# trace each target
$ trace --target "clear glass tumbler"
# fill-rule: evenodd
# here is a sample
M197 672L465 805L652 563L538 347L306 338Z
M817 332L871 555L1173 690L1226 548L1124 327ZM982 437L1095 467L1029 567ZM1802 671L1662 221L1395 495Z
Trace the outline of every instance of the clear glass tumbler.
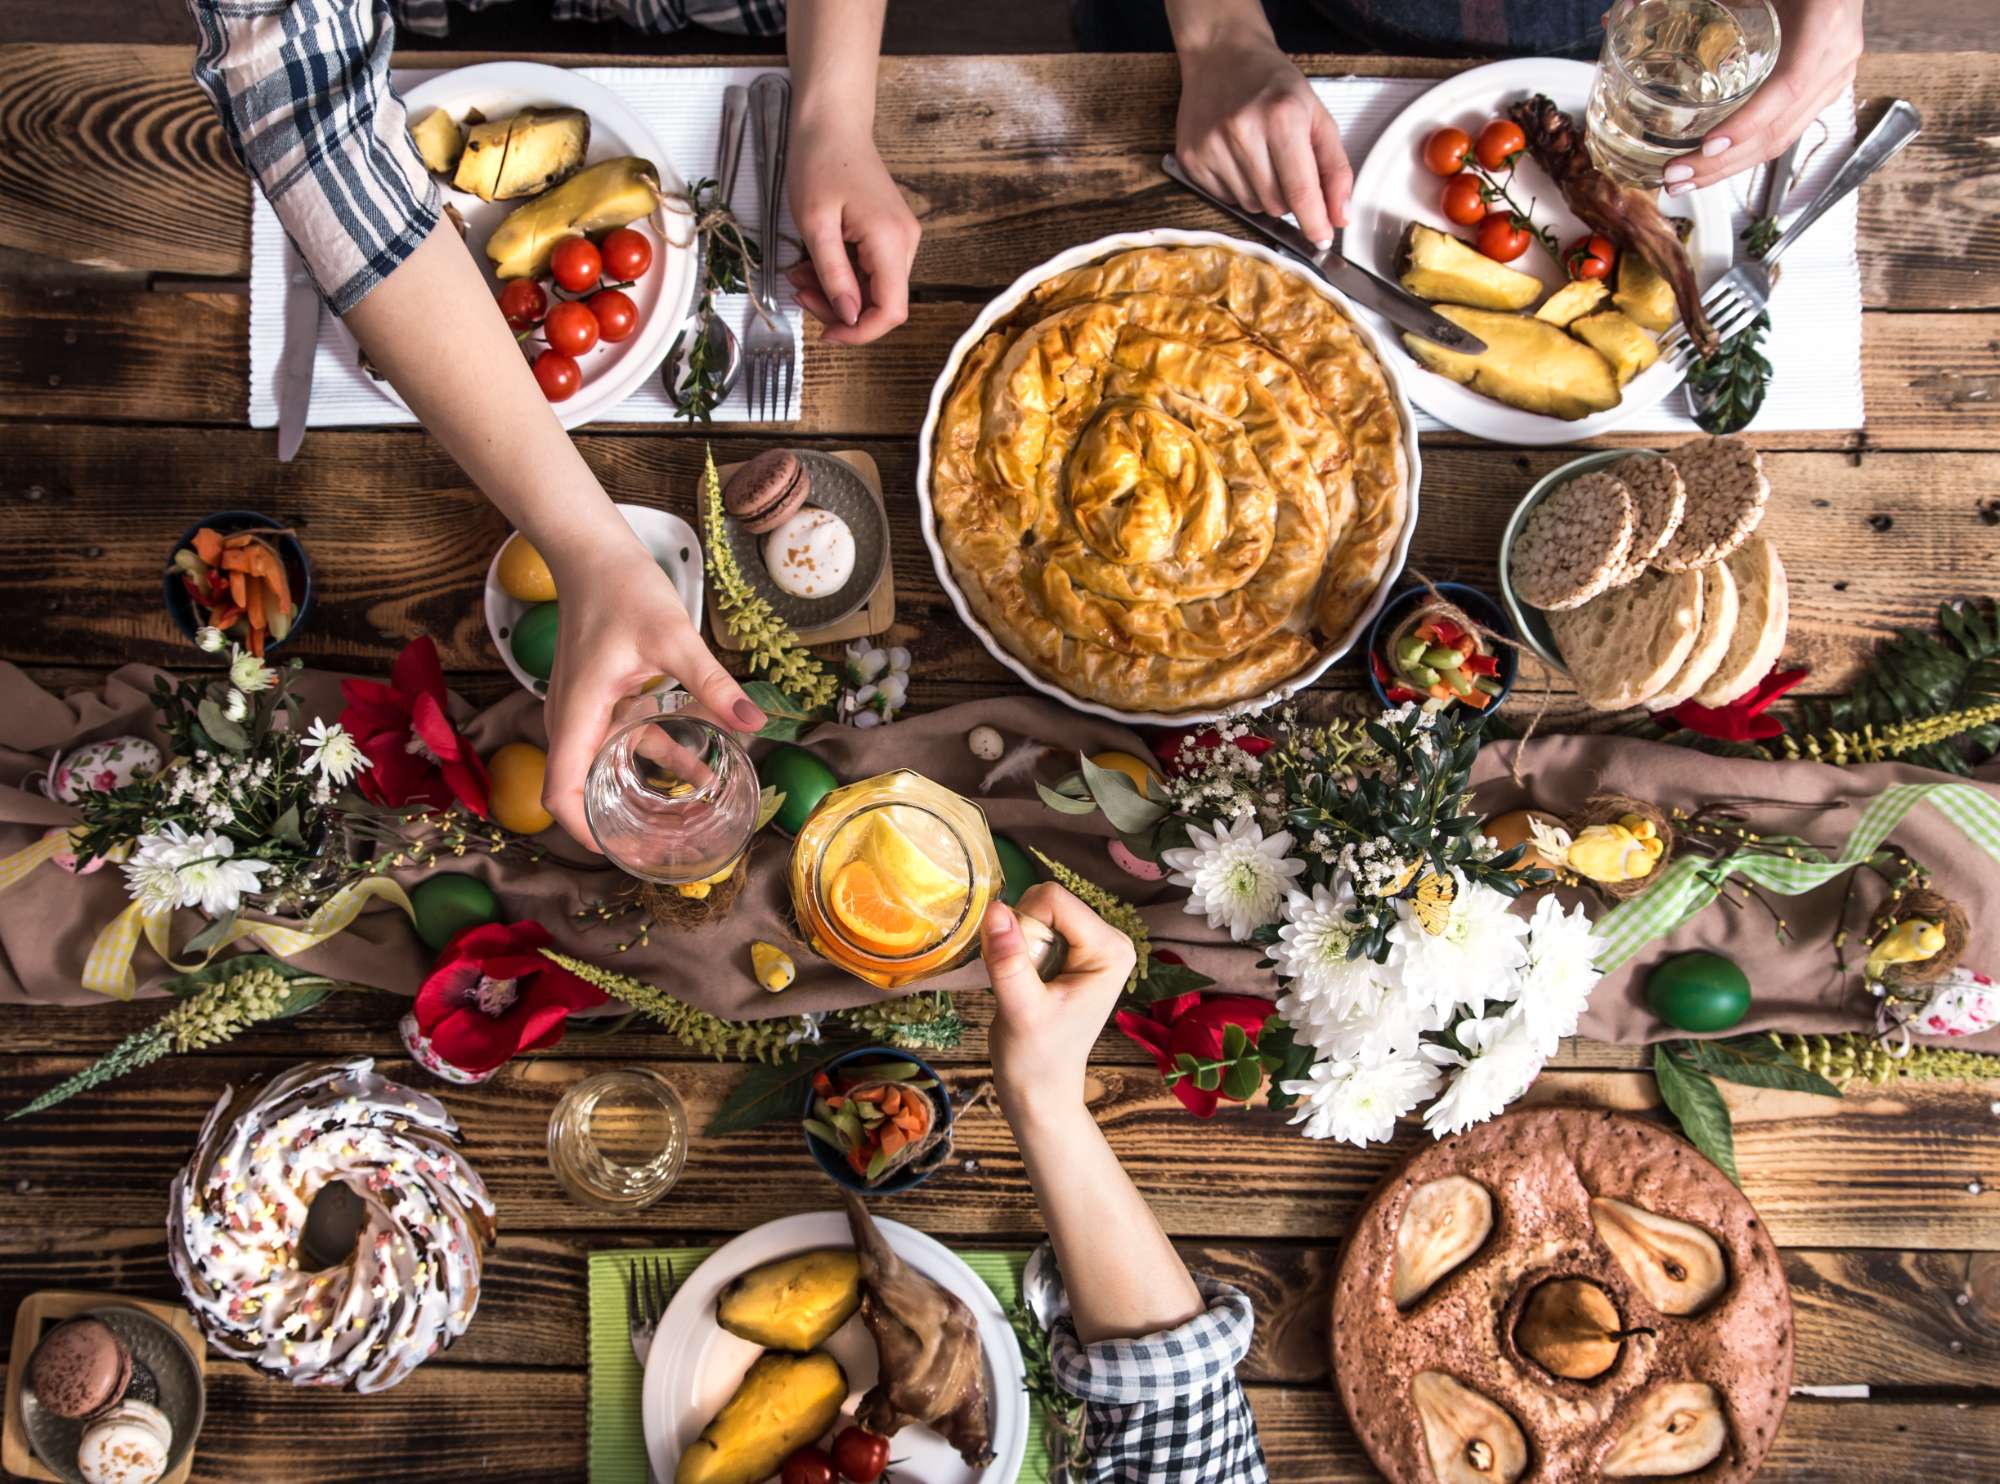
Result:
M594 838L612 862L631 875L657 884L676 885L710 880L725 872L744 853L754 832L761 789L753 762L732 734L690 710L643 715L620 726L606 740L593 761L585 783L586 815Z
M569 1197L597 1209L614 1212L638 1211L655 1203L675 1185L686 1158L688 1139L686 1114L680 1098L666 1078L648 1068L625 1068L593 1074L568 1089L551 1115L546 1150L552 1172Z
M1615 0L1607 15L1605 40L1587 110L1587 146L1596 166L1626 185L1657 188L1668 161L1699 149L1703 137L1744 104L1772 71L1780 47L1780 25L1769 0Z

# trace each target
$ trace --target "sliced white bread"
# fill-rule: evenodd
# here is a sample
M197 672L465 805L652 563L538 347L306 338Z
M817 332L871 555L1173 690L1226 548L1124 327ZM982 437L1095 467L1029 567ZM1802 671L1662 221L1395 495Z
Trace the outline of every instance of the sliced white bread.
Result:
M1685 663L1664 689L1645 703L1648 709L1656 711L1668 710L1690 699L1712 678L1723 662L1735 635L1739 616L1739 598L1728 561L1696 570L1702 581L1702 616L1696 639Z
M1694 646L1701 626L1702 582L1697 572L1650 572L1634 583L1603 593L1577 609L1548 612L1547 619L1564 664L1584 701L1595 709L1617 711L1640 705L1655 696L1680 672Z
M1700 706L1723 706L1749 692L1774 666L1784 649L1789 617L1788 582L1775 545L1765 537L1753 537L1725 559L1736 584L1739 607L1735 635L1719 667L1693 698Z

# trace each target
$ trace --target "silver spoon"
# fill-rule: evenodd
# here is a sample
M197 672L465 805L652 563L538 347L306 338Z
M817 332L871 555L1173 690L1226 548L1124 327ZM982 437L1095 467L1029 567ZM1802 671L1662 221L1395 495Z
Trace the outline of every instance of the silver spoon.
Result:
M732 203L741 154L749 102L748 87L732 85L726 89L718 143L715 178L721 202ZM716 353L712 358L723 367L716 403L726 401L735 388L742 369L741 348L736 333L720 315L710 315L705 338ZM692 325L678 334L663 364L662 380L665 393L677 408L684 407L685 353L690 348ZM697 263L697 283L705 272L705 263Z

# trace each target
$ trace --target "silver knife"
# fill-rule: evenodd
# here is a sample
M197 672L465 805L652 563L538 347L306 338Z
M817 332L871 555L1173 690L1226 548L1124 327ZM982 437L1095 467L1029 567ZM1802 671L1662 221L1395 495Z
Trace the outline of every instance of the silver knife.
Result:
M304 262L295 248L288 245L289 271L285 296L283 347L277 373L278 430L277 459L288 463L297 452L302 439L311 397L321 301Z
M1483 341L1441 315L1413 295L1342 257L1339 237L1326 249L1319 248L1300 229L1283 219L1240 207L1208 192L1191 179L1172 153L1163 157L1162 168L1168 176L1305 263L1341 291L1379 313L1398 326L1455 352L1478 355L1488 348Z

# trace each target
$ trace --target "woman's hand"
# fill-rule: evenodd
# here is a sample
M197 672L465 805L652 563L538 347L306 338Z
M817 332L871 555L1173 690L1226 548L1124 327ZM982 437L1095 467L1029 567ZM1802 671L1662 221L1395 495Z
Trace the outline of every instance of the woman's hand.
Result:
M1056 1112L1082 1108L1085 1100L1085 1075L1089 1055L1133 968L1136 953L1130 939L1062 887L1046 883L1030 889L1021 899L1019 912L1051 926L1069 943L1064 972L1045 985L1036 974L1014 910L996 901L988 909L981 927L982 947L998 1009L989 1040L996 1087L1010 1122L1023 1112L1031 1089L1037 1104Z
M1773 0L1780 19L1780 54L1773 72L1744 105L1705 137L1700 152L1669 163L1662 172L1668 194L1675 197L1717 182L1781 155L1853 80L1863 48L1863 0Z
M1321 246L1331 242L1335 230L1346 225L1353 175L1335 123L1296 66L1279 49L1259 15L1257 26L1219 27L1213 37L1190 38L1177 29L1182 87L1176 133L1176 154L1195 182L1236 204L1276 216L1291 212L1306 235Z
M583 788L589 765L612 726L614 706L662 674L672 677L715 717L748 732L761 728L767 720L707 649L666 573L634 539L574 570L553 571L561 601L557 653L545 710L550 749L542 803L573 838L595 851L583 804Z
M794 220L809 255L787 273L801 306L827 327L822 338L831 343L854 346L872 341L904 322L907 316L909 276L920 236L920 227L879 156L868 124L816 118L797 122L793 130L788 177L789 199Z

